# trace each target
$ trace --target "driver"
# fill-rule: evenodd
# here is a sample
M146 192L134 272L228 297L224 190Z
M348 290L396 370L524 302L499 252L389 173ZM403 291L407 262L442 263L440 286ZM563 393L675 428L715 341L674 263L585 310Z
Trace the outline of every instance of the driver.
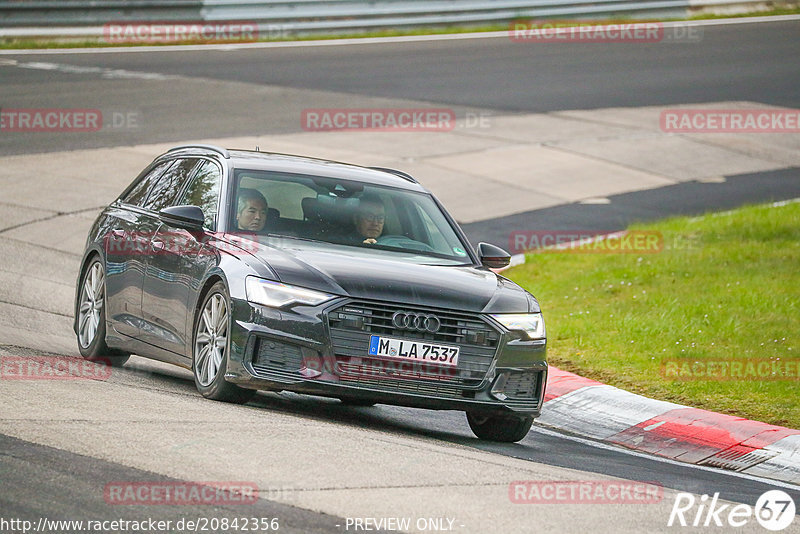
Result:
M249 188L242 188L239 192L236 215L237 228L240 230L251 232L259 232L263 230L266 224L268 209L268 204L266 199L262 193L255 189Z
M356 239L365 244L375 244L383 232L385 220L385 209L382 200L377 195L371 194L366 194L360 200L358 210L354 215L353 220L357 234Z

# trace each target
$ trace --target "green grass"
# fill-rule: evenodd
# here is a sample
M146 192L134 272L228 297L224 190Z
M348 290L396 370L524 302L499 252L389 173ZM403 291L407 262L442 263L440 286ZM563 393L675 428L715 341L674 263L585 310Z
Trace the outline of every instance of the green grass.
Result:
M484 32L509 31L510 23L492 24L457 26L436 26L411 28L383 29L346 33L312 33L292 34L285 37L273 39L262 39L258 42L295 41L358 38L448 34ZM163 46L209 44L223 44L222 40L210 43L203 41L183 41L175 43L106 43L100 38L63 38L59 39L47 38L0 38L0 49L20 50L26 49L73 48L100 47ZM605 24L643 22L716 19L742 17L788 15L800 13L800 7L793 8L789 7L748 13L718 15L714 14L701 14L682 19L663 19L633 18L625 16L580 20L574 19L573 23ZM519 19L524 22L530 21L531 17ZM552 19L561 22L568 22L563 19ZM228 41L234 44L241 41Z
M664 249L659 253L599 254L554 252L528 254L526 264L508 270L507 275L537 296L543 309L548 331L548 359L553 365L645 396L800 429L800 378L777 380L734 379L730 380L667 380L661 369L662 361L682 359L688 362L728 361L733 359L799 362L800 350L800 202L776 206L755 206L693 218L674 218L653 224L632 226L630 230L659 231L663 236Z
M791 15L800 13L800 7L783 7L761 12L750 13L728 14L724 15L710 14L709 13L696 15L689 18L689 20L704 20L724 18L736 18L758 16L768 16Z

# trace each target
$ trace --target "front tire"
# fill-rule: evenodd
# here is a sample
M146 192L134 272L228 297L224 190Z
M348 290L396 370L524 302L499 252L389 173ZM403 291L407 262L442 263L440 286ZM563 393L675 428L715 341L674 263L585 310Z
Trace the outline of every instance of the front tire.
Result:
M242 404L247 402L256 394L254 390L244 389L226 381L224 377L227 366L230 345L229 338L231 320L230 313L229 298L223 282L217 282L207 293L195 319L194 327L192 369L197 389L204 397L214 400Z
M466 414L469 425L475 435L479 438L484 440L502 442L517 442L523 439L528 433L532 425L534 418L533 416L499 415L486 415L467 412Z
M80 353L85 360L110 362L112 366L122 366L129 358L129 354L111 349L106 345L106 319L105 310L106 298L104 266L99 257L95 257L83 274L81 280L78 310L77 333L77 339Z

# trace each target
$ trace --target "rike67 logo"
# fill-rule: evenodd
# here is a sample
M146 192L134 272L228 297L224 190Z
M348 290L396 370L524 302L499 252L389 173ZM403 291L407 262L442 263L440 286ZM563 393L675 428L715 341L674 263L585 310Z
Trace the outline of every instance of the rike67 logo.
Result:
M754 518L764 528L770 531L781 531L788 528L794 522L796 511L795 501L786 492L779 490L770 490L761 495L756 502L755 507L745 504L719 504L719 492L710 497L704 494L698 498L694 495L689 493L677 493L668 522L668 526L715 527L742 527L748 524Z

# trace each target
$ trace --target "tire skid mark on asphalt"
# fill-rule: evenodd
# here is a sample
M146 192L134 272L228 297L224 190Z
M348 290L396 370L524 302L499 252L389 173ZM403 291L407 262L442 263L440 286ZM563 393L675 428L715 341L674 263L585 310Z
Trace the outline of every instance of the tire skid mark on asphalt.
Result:
M57 312L34 307L18 303L2 300L0 300L0 304L2 304L19 307L35 311L49 314L68 318L72 319L74 315L70 314Z
M198 396L195 390L183 391L161 387L144 385L131 379L146 377L151 377L155 375L160 379L178 379L184 381L191 377L185 377L167 374L160 369L154 370L139 366L131 367L127 364L122 368L115 368L110 377L106 379L98 379L87 377L86 379L96 382L100 382L119 387L128 388L176 396L197 398ZM30 356L43 356L57 358L83 359L78 353L36 351L28 347L13 345L0 345L0 355L25 357ZM85 420L73 419L54 419L45 421L80 422ZM9 419L0 417L1 421L12 421ZM136 422L143 422L156 423L158 420ZM177 366L170 366L176 369L183 369ZM192 420L186 423L196 424ZM120 373L120 371L127 371L127 373ZM223 421L216 421L222 424ZM175 386L174 382L170 385Z
M24 309L33 311L38 313L42 313L71 320L73 319L72 313L65 312L54 309L47 309L38 307L35 305L31 305L23 303L6 300L0 297L0 305L15 306ZM30 328L29 331L37 331L33 328Z
M48 356L52 357L65 356L75 356L69 354L45 351L38 351L25 346L10 344L0 344L0 356Z
M42 354L51 353L53 348L57 346L59 351L69 352L73 350L72 347L75 346L75 353L77 353L77 343L74 335L67 337L46 333L42 334L42 329L33 330L20 325L2 325L4 321L0 320L0 340L13 340L14 344L18 346L23 346L32 353L38 353ZM57 322L66 322L66 318L54 315L50 315L50 324ZM31 314L30 313L42 314L37 310L28 310L24 308L16 308L20 312L26 312L19 315ZM1 309L7 305L0 305L0 317L7 316L7 313L2 313ZM36 324L41 324L37 320ZM12 356L16 354L6 354Z
M83 254L73 253L67 252L63 250L48 246L34 243L23 239L19 239L7 236L1 236L5 239L28 245L52 252L55 252L76 258L81 258Z
M0 235L0 244L3 241L14 241L15 243L19 243L23 246L27 246L42 249L48 252L54 252L64 256L75 257L80 257L82 254L70 252L63 250L32 242L33 241L18 238L6 235ZM77 270L74 274L77 275Z
M99 211L105 208L107 206L99 206L101 207L80 208L82 209L72 211L64 212L63 211L55 212L50 215L27 221L23 223L0 229L0 234L2 234L10 231L37 223L44 222L63 216L70 216L92 211ZM41 209L30 206L0 202L1 203L31 209ZM41 246L34 243L30 243L35 246Z
M4 200L0 200L0 205L29 209L34 209L40 211L49 211L52 213L56 213L55 211L43 209L44 208L34 207L27 205L11 202Z
M46 278L46 273L39 271L25 272L22 265L10 265L9 267L0 269L0 304L13 305L58 316L72 318L75 292L73 277L62 276L58 277Z

